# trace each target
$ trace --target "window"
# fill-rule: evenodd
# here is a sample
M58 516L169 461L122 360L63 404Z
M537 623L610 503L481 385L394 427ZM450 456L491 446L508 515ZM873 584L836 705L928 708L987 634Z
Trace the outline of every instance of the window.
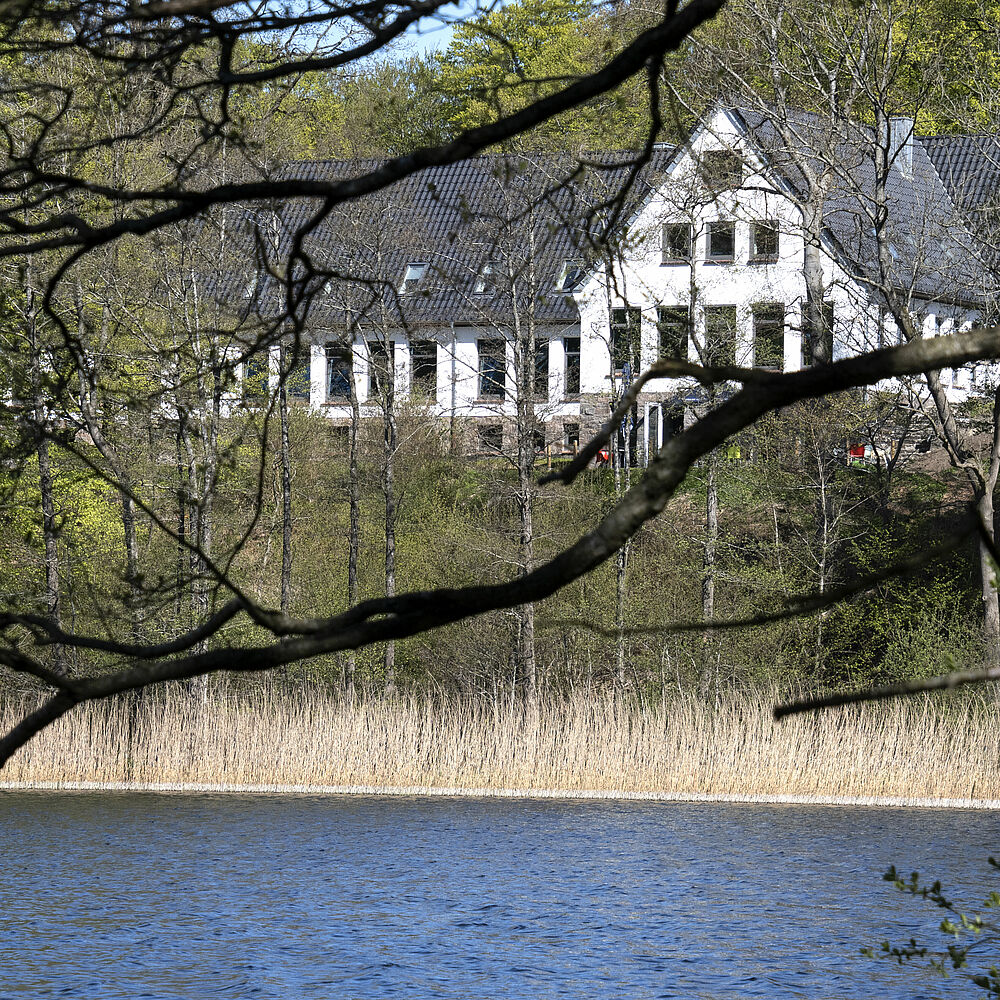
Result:
M535 346L535 359L533 386L533 392L536 397L543 399L548 399L549 393L549 343L547 339L537 339Z
M758 368L783 369L784 347L785 306L779 303L767 303L754 306L753 314L754 332L754 342L753 365Z
M742 182L743 164L738 154L727 150L706 151L702 159L702 175L704 182L710 191L717 192L738 188Z
M368 341L369 367L368 394L370 398L383 395L390 387L390 380L393 376L394 343L382 340Z
M532 438L534 450L540 453L544 453L547 445L545 430L540 428L534 430L532 433Z
M735 347L738 333L737 322L737 309L735 305L705 307L706 337L704 363L712 365L734 365Z
M776 222L768 221L751 225L751 244L750 251L751 261L758 262L776 262L779 255L779 230Z
M311 391L310 360L307 349L303 349L304 357L300 356L297 360L293 360L292 366L288 373L286 384L289 401L297 403L309 403Z
M269 357L267 353L258 353L247 359L244 370L243 391L244 398L248 400L259 399L267 395L269 388Z
M688 263L691 259L692 245L692 228L690 224L684 223L670 223L662 226L662 264Z
M637 307L626 306L612 309L610 333L610 341L612 365L615 371L623 370L626 364L632 364L639 354L641 330L641 310Z
M729 262L733 261L735 249L735 222L713 222L708 224L707 255L708 260Z
M564 440L564 446L566 450L574 454L578 453L580 442L580 427L579 423L573 422L563 424Z
M816 350L816 339L812 333L808 313L807 303L803 303L802 310L802 347L803 367L808 367L820 361L833 361L833 341L834 307L832 302L826 301L823 305L823 345L821 351Z
M427 263L414 262L407 264L402 282L399 289L401 294L405 294L413 292L426 275L429 267Z
M479 396L483 398L503 398L505 389L506 366L505 343L501 340L480 340L477 343L478 353Z
M503 444L503 429L501 424L489 424L487 425L479 425L478 430L479 443L481 451L492 452L498 452L502 450Z
M565 364L564 393L568 396L580 394L581 379L580 378L581 372L580 337L566 337L564 341Z
M570 293L576 290L582 280L584 273L582 265L578 262L570 260L566 260L563 264L558 276L556 284L556 291L564 293Z
M688 360L688 338L690 330L690 316L688 307L684 305L676 306L659 306L657 312L657 323L659 347L659 357L684 360Z
M327 385L326 394L328 400L349 400L351 396L351 370L350 347L334 344L327 344L325 348L327 371L326 381Z
M420 396L435 399L437 392L437 344L433 341L421 340L411 342L410 346L411 356L411 395Z
M499 275L492 263L486 262L482 267L475 281L473 288L473 293L478 295L493 294L497 291L497 280Z

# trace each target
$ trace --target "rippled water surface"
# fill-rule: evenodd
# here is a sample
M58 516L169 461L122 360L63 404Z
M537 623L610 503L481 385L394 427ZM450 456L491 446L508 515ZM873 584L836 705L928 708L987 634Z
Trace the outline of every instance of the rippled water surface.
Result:
M266 997L379 998L738 998L941 998L971 995L968 985L861 959L857 948L868 941L932 934L940 916L905 899L879 878L889 863L934 874L979 899L991 888L985 857L997 851L1000 815L987 813L821 807L445 799L260 797L115 793L0 793L0 997L141 998Z

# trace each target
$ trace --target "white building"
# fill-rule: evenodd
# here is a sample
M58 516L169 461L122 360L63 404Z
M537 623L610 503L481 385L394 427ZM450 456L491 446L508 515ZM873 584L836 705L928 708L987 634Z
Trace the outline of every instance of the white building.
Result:
M820 119L805 115L789 125L803 146L791 151L765 116L720 109L702 123L685 146L657 148L623 199L613 199L633 165L627 154L602 154L600 166L559 185L574 161L551 157L528 162L486 157L427 171L382 193L345 206L311 235L306 248L319 269L304 329L309 357L289 384L293 396L338 420L349 419L347 350L352 352L357 398L365 408L376 399L391 364L395 396L432 407L437 415L463 421L470 451L499 448L516 409L517 345L534 335L533 404L547 444L570 448L606 415L610 400L627 377L663 356L791 371L811 362L811 345L803 333L806 296L804 203L810 192L803 173L830 164L818 258L834 359L900 341L887 297L903 303L928 336L967 328L981 318L992 297L992 284L969 219L993 191L978 185L975 206L961 197L968 177L980 178L994 150L981 143L971 154L966 137L919 139L905 120L894 121L886 185L890 213L882 239L893 266L878 268L871 135L861 128L834 140ZM697 393L690 379L658 379L640 397L642 453L659 444ZM288 168L311 179L347 176L372 164L320 163ZM310 205L303 203L286 210L281 227L288 237L308 221ZM952 393L974 390L975 371L945 373ZM250 363L262 375L262 359Z

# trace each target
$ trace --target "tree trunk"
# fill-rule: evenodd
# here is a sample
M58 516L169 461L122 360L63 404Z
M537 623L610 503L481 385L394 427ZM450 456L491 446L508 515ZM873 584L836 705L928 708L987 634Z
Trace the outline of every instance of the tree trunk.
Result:
M34 298L28 273L27 277L28 291L27 331L29 340L33 430L36 440L43 537L46 615L56 628L61 628L60 580L53 489L53 482L48 439L44 436L45 417L42 393ZM66 675L67 669L63 650L60 644L52 644L52 670L61 675Z
M514 331L516 407L517 463L518 484L517 497L520 525L520 572L523 577L534 568L534 535L533 531L535 432L536 428L534 398L536 335L532 302L528 303L526 316L521 314L516 278L510 266L508 270ZM535 608L532 602L519 607L519 664L526 700L533 705L537 702L538 684L535 639ZM534 241L532 236L528 252L528 289L534 289L533 277Z
M825 197L804 206L803 216L804 222L803 230L804 242L803 272L806 289L805 321L802 335L808 342L803 345L803 355L807 346L814 363L829 363L833 360L830 351L832 338L827 330L827 316L824 307L825 286L822 264L822 245L821 240L824 224L822 208Z
M350 608L357 603L359 594L358 567L360 544L360 494L358 448L358 434L360 422L360 408L356 390L353 355L353 344L349 344L347 353L349 388L351 408L351 420L349 428L349 455L348 478L349 514L347 601ZM348 650L344 663L344 686L347 693L353 696L355 679L356 655L354 650Z
M706 491L705 537L703 550L702 601L702 617L706 624L714 620L716 550L718 535L718 500L716 478L717 452L713 450L708 457ZM703 631L703 654L699 680L699 694L703 699L707 699L711 682L711 648L713 644L713 635L710 629Z
M984 541L979 541L979 556L982 598L984 613L983 635L985 664L989 667L1000 667L1000 600L998 600L997 577L998 569L994 564L988 548ZM992 496L988 494L979 499L977 510L985 530L992 534L994 527L994 507Z
M394 382L394 365L391 343L387 343L388 360L384 404L384 458L383 487L385 506L385 594L387 598L394 597L396 588L395 569L395 537L396 503L394 475L394 463L397 444L397 431L395 415ZM395 643L389 640L385 647L384 661L385 685L387 692L395 689Z
M279 384L280 453L281 465L282 511L282 556L280 586L280 609L285 615L289 611L291 598L292 533L291 474L288 401L286 380L282 377ZM279 364L280 374L285 375L284 365L285 353L283 346L280 351L281 358Z

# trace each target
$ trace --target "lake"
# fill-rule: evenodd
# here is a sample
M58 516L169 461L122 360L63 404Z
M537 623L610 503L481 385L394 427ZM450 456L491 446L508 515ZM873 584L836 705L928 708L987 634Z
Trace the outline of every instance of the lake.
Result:
M154 998L538 998L931 998L975 995L967 983L862 959L860 945L919 936L932 939L941 913L896 892L880 877L889 864L939 877L975 904L998 883L985 862L997 850L1000 814L970 811L769 805L587 801L0 791L0 998L65 996L87 1000Z

